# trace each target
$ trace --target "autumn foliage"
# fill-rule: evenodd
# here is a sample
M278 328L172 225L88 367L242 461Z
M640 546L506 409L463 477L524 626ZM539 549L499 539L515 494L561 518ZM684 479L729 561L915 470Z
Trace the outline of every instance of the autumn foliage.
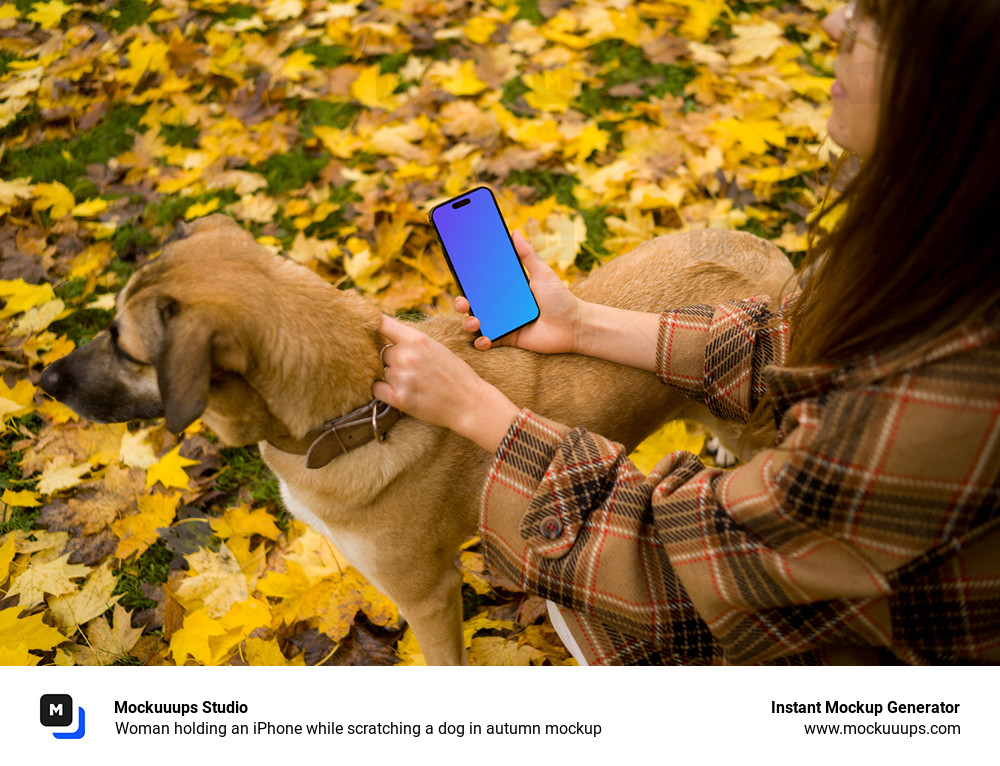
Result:
M696 227L740 228L771 238L795 259L806 249L805 225L822 192L834 147L824 138L833 50L817 24L834 0L585 0L405 0L330 2L319 0L108 0L102 3L20 0L0 4L0 650L0 664L364 664L421 663L419 649L396 612L322 537L285 514L255 448L225 449L198 423L178 439L157 422L108 425L87 423L37 390L40 370L102 330L112 315L115 294L140 265L154 256L177 222L219 211L232 215L262 242L343 287L361 289L389 312L429 313L450 309L451 280L426 216L433 203L484 182L497 189L505 213L566 280L660 233ZM542 601L524 596L486 571L474 539L462 553L466 640L474 664L559 664L571 662L546 621ZM670 448L700 449L702 437L675 423L636 456L645 465Z

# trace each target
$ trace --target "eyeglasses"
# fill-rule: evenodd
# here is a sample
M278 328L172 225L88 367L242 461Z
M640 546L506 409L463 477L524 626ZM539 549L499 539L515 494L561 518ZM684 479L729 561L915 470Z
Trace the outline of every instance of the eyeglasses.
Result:
M858 16L858 0L854 0L848 6L845 12L844 21L841 32L843 41L841 47L845 53L849 53L853 50L855 43L859 43L878 52L887 53L888 49L884 46L874 41L858 36L854 25L856 17Z

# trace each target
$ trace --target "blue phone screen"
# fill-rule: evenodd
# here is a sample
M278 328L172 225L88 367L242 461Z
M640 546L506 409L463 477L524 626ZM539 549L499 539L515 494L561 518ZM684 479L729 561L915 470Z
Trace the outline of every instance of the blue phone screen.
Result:
M436 207L430 214L461 290L470 303L471 313L480 319L482 335L494 340L538 318L538 309L496 202L488 188L481 187Z

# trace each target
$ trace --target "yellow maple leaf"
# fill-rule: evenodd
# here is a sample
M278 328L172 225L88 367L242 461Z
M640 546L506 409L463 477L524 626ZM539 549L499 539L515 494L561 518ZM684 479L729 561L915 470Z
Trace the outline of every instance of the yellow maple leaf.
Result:
M89 622L115 605L124 594L112 595L119 578L111 572L110 562L106 561L94 570L81 588L71 593L49 599L49 609L55 619L57 627L67 634L71 634L78 626Z
M33 407L33 399L36 389L30 382L24 379L19 380L12 388L8 387L2 378L0 378L0 425L6 423L9 419L19 417L32 411Z
M37 23L45 29L52 29L58 26L63 18L69 11L73 9L73 5L67 5L60 0L52 0L51 2L36 4L26 18Z
M31 199L33 192L33 187L29 179L22 178L11 181L0 180L0 215L7 213L21 200ZM28 102L24 99L24 105L26 106Z
M225 614L219 623L229 631L236 631L241 634L241 639L259 628L270 626L272 621L269 603L259 598L251 597L245 600L234 603Z
M82 481L82 477L92 469L88 462L75 464L72 458L63 456L52 461L42 472L38 485L38 491L45 495L51 495L55 493L75 486Z
M560 113L567 111L571 103L582 91L582 85L573 66L564 66L538 73L524 75L523 80L529 91L524 96L529 105L538 110Z
M44 331L51 324L72 314L76 309L67 309L64 302L57 298L40 306L29 309L15 323L11 331L14 336L23 336Z
M533 664L539 664L546 659L545 654L532 646L524 645L519 645L517 641L499 636L474 637L468 654L470 664L475 665L502 666L529 666Z
M365 106L378 109L391 109L396 106L397 100L393 95L394 90L399 84L399 77L396 73L380 74L380 67L376 64L362 69L358 77L350 86L350 94Z
M250 510L243 506L228 508L221 518L211 519L210 523L216 534L224 540L234 536L239 537L249 537L256 534L271 540L277 540L281 533L274 520L274 516L264 507Z
M89 218L94 217L102 213L110 207L110 203L106 200L99 198L93 198L75 206L71 212L74 217L83 218Z
M456 96L466 96L475 95L485 90L489 86L476 74L475 63L468 59L463 61L455 67L443 69L438 80L440 87L447 92Z
M295 520L289 534L290 543L286 560L300 564L305 572L313 582L333 574L339 574L346 570L349 564L326 537L300 521Z
M131 468L146 470L158 461L154 446L150 440L151 428L146 428L124 434L121 440L119 456L123 464Z
M175 488L186 489L190 480L184 469L187 466L197 465L198 461L185 458L180 456L179 452L182 445L178 445L166 454L155 464L150 467L147 472L146 485L148 489L159 482L166 488Z
M54 218L60 218L66 215L75 207L76 203L74 196L70 190L62 183L57 181L50 183L40 183L35 186L35 199L34 208L39 211L50 210L50 215Z
M298 82L302 80L304 74L314 70L316 57L300 48L295 50L286 58L281 70L281 74L293 82Z
M184 616L183 626L172 635L170 642L170 650L177 665L184 665L189 657L203 664L211 664L213 653L210 638L226 635L226 631L219 621L212 619L204 609L199 609Z
M401 659L400 666L427 666L426 660L411 628L408 627L403 636L397 643L397 653Z
M305 666L305 658L302 652L290 660L285 657L275 639L247 638L244 644L244 654L248 665L255 666Z
M76 344L64 335L54 336L47 346L47 350L39 356L43 364L48 365L69 354L76 348Z
M22 278L14 280L0 280L0 299L5 300L5 305L0 311L0 319L7 318L45 304L56 298L52 285L48 283L37 285L27 284Z
M54 628L43 623L43 613L31 615L23 618L19 617L22 610L21 605L0 610L0 650L8 650L16 653L22 651L48 651L67 639Z
M673 452L680 451L685 451L699 454L705 442L705 434L697 429L688 425L683 421L671 421L658 431L639 444L629 457L633 463L643 474L648 474L661 459Z
M395 605L378 592L358 571L350 567L342 574L323 580L302 594L299 606L299 617L316 619L320 629L336 642L346 636L359 611L363 611L373 623L384 626L397 623L399 618Z
M41 658L35 655L30 654L27 644L22 642L14 646L0 646L0 667L7 666L34 666L38 664Z
M729 118L717 122L708 129L718 136L722 148L727 149L739 143L751 154L762 154L766 152L769 144L779 147L785 147L787 143L786 133L780 121L775 119Z
M10 506L27 508L30 507L38 507L41 503L39 494L30 490L14 491L6 488L1 496L0 494L0 501Z
M144 632L141 628L133 628L131 624L131 613L127 612L120 604L115 604L110 625L105 619L92 620L86 628L87 646L73 646L70 650L77 665L85 666L108 666L129 655Z
M115 554L118 559L127 559L133 554L141 554L159 538L158 529L171 526L181 497L179 493L162 495L147 495L139 497L137 501L139 512L113 521L110 529L120 540Z
M496 20L487 18L481 16L477 16L468 20L464 27L465 38L476 44L481 45L488 43L493 34L496 30L498 25Z
M91 571L89 566L68 564L69 553L52 560L44 562L31 561L23 572L13 579L7 595L20 595L19 604L20 609L26 609L42 602L45 594L59 596L76 591L77 587L73 580L86 576Z
M578 162L585 161L593 152L602 152L606 150L610 139L609 135L594 123L588 123L578 136L567 142L564 152L565 156L571 157Z
M373 255L371 250L367 243L359 238L352 237L346 242L349 253L344 255L343 264L345 272L358 288L368 293L375 293L384 288L389 282L390 278L389 274L378 274L385 264L383 260Z
M678 4L682 5L688 9L688 14L678 31L681 36L696 41L703 41L708 35L713 24L726 8L726 0L675 0Z
M62 425L72 420L79 421L79 415L63 404L54 400L48 399L38 406L37 411L43 414L53 423Z
M220 203L219 198L213 198L205 202L197 203L190 206L187 210L184 215L185 220L191 220L205 216L219 209Z
M7 579L10 573L10 566L13 560L16 550L16 542L14 534L9 534L4 542L0 546L0 586L2 586Z
M302 0L267 0L263 10L264 15L268 18L277 21L297 18L301 16L304 10L304 6Z
M788 44L783 35L783 28L770 20L759 24L736 24L731 28L736 35L730 42L732 52L729 58L730 63L736 65L747 64L757 59L767 60L780 48Z
M203 608L210 617L221 618L234 603L245 600L250 596L246 576L242 573L239 563L226 546L222 545L218 553L203 549L191 554L186 557L193 574L183 580L179 587L174 591L175 598L187 608Z

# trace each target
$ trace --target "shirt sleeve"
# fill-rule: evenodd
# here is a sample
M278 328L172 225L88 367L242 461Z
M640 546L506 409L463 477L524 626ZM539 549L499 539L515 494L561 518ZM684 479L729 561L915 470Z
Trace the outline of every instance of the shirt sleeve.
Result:
M768 365L782 365L788 355L788 322L783 317L795 295L786 299L780 312L771 312L766 298L728 302L719 306L699 305L684 307L665 312L661 316L656 365L656 371L661 380L680 390L694 400L706 404L714 415L720 419L746 423L765 391L764 370Z
M808 438L809 427L792 432L787 449L768 450L733 472L707 468L691 452L670 453L646 477L628 460L621 446L581 428L566 429L525 410L520 413L500 448L485 487L480 526L487 562L519 586L656 648L660 654L685 663L731 662L746 663L775 662L831 645L887 646L892 639L884 598L892 591L885 574L861 551L797 510L816 478L802 464L801 440Z
M996 371L1000 331L991 326L956 334L933 355L915 351L914 365L866 366L856 372L802 373L797 396L781 394L780 371L768 370L772 390L785 398L777 428L783 440L731 471L705 467L691 452L672 452L644 476L628 459L622 446L586 430L557 424L522 409L495 455L482 495L480 527L487 562L524 589L542 595L588 620L655 648L666 659L681 662L765 663L843 657L859 652L877 661L887 650L907 663L999 661L1000 589L996 552L999 541L1000 416ZM732 324L725 309L670 312L661 339L666 346L689 332L710 336L714 326ZM745 331L729 331L749 378L754 378L760 324L751 322ZM683 364L661 348L667 372L676 376ZM710 389L696 374L683 373L694 391ZM748 317L745 303L733 310Z

